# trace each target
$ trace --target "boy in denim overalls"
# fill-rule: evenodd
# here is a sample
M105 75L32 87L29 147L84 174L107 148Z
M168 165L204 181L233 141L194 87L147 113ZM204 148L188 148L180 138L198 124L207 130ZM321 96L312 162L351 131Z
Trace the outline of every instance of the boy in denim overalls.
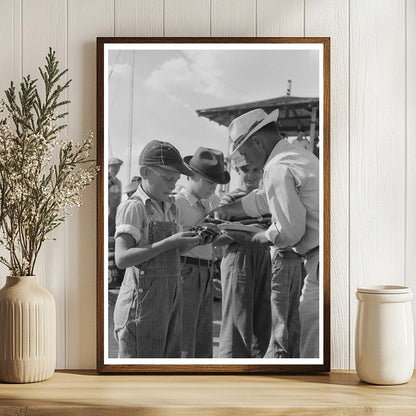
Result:
M127 270L116 303L114 313L115 336L118 341L118 358L179 358L181 354L182 316L182 292L179 268L179 253L195 247L199 242L199 237L191 232L181 232L181 227L177 222L176 208L174 202L169 195L175 187L181 173L189 176L193 173L185 166L178 150L168 142L152 141L145 146L139 158L140 172L142 183L131 197L119 206L116 219L116 242L115 253L117 266Z

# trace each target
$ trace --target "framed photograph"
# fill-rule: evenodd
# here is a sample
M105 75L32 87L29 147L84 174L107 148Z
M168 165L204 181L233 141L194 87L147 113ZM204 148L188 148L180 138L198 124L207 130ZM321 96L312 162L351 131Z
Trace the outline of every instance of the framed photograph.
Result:
M97 191L97 366L100 373L274 373L330 371L330 38L97 38L97 159L100 169Z

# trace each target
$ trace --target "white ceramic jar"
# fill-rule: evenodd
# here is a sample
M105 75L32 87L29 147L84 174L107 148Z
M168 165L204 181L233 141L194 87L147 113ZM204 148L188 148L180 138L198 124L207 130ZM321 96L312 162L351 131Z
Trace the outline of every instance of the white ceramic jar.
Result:
M411 302L413 295L410 288L402 286L390 286L374 286L366 288L358 288L356 295L359 302L356 326L355 353L355 361L357 374L361 380L368 383L385 385L400 384L408 382L412 376L414 365L414 335Z

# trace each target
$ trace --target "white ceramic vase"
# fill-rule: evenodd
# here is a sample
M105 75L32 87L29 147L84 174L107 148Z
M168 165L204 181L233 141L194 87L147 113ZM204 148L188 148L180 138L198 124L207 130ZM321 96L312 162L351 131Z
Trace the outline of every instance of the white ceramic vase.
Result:
M48 379L53 375L56 363L56 315L54 298L48 291L40 286L36 276L24 276L20 277L8 276L5 285L0 291L0 315L1 319L0 332L0 381L12 383L25 383L36 382Z
M373 384L388 385L400 384L408 382L412 376L414 365L414 338L413 321L411 305L412 295L410 288L402 286L374 286L366 288L358 288L356 295L359 302L356 327L355 352L355 361L357 374L362 381Z

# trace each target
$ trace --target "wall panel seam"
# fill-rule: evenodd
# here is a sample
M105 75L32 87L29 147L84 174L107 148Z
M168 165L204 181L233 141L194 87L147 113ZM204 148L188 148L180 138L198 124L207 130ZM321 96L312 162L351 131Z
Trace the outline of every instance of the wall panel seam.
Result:
M212 0L209 0L209 19L210 17L209 26L209 36L212 37Z
M19 25L20 27L20 55L19 74L19 79L21 80L23 76L23 0L19 0L19 4L20 10L19 9L20 17Z
M351 197L350 193L351 187L350 162L351 152L351 0L348 0L348 135L348 154L347 158L348 162L348 262L347 260L348 268L347 274L348 280L348 346L349 344L348 353L348 369L351 369L351 344L352 346L351 337L352 326L351 317L351 280L350 276L351 266Z
M403 256L404 266L403 270L404 272L403 281L405 286L407 283L407 219L408 185L408 174L407 176L408 168L408 122L408 108L407 103L408 95L407 88L408 72L407 68L408 56L408 38L407 15L407 0L404 0L404 121L405 125L404 132L404 179L405 177L404 186L404 192L405 196L404 203L404 249Z
M306 31L306 0L303 0L303 37L305 37Z

